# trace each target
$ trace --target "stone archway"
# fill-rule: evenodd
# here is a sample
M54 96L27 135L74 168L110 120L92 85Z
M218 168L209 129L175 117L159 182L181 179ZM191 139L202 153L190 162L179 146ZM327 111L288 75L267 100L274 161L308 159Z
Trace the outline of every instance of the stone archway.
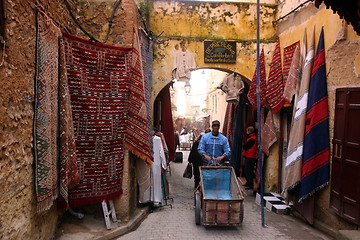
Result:
M194 55L197 69L207 68L239 73L246 80L251 79L255 69L256 61L256 47L255 4L242 2L223 2L216 3L192 1L180 2L175 1L155 0L152 4L150 12L150 22L151 30L154 35L154 50L152 94L152 104L162 88L168 84L173 79L172 72L174 61L174 57L181 49L181 43L185 43L188 51ZM205 63L204 58L204 41L231 41L236 43L236 61L233 63ZM261 4L261 36L262 48L267 52L271 52L275 38L276 30L272 23L276 18L276 5L266 4Z

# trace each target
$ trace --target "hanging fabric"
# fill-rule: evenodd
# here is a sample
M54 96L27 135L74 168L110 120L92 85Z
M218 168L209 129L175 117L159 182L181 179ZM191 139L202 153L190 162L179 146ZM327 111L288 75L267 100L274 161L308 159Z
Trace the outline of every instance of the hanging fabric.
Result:
M223 135L227 137L230 146L232 145L233 135L234 135L235 123L234 119L236 119L238 102L228 102L224 118L224 122L222 132Z
M303 154L303 144L305 129L305 117L307 104L309 84L310 80L314 56L314 33L313 31L311 38L308 51L307 52L302 72L301 83L298 96L297 101L294 107L296 110L294 115L292 124L289 136L289 141L284 176L284 193L290 190L299 184L301 179L301 173ZM306 45L306 31L305 31L303 43Z
M297 45L293 55L292 61L290 67L288 76L285 84L283 97L286 104L290 104L292 101L294 95L297 94L298 89L301 76L301 66L300 51L300 47L301 46Z
M37 210L38 212L50 209L54 201L58 196L58 181L59 177L58 172L58 148L57 144L58 130L58 76L59 72L58 65L58 61L59 57L58 52L59 44L58 44L61 31L45 14L38 12L37 17L37 34L36 43L37 51L35 95L34 139L35 165L35 183L37 202Z
M329 115L326 74L324 40L324 29L322 28L317 48L316 55L312 72L312 76L310 82L306 115L306 121L304 143L304 151L299 198L299 202L311 195L316 191L328 184L330 177L330 149L329 126Z
M138 49L118 47L92 42L78 38L67 33L63 33L66 61L66 68L71 98L72 112L75 129L77 160L81 177L80 182L70 193L69 198L70 206L75 206L111 200L118 196L122 193L122 178L124 151L124 146L151 166L152 158L150 154L150 149L148 137L148 127L146 117L146 108L144 100L144 85L143 87L141 60Z
M266 90L266 78L265 65L265 61L264 50L262 49L260 56L260 106L262 106L266 104L266 94L265 96ZM257 108L256 89L256 68L252 79L252 80L250 84L250 87L247 95L250 103L251 103L253 109L256 110Z
M161 91L159 95L161 103L161 132L162 130L167 145L168 151L169 157L168 155L170 162L173 158L174 160L175 150L176 152L175 145L175 137L174 133L175 131L173 121L172 111L171 106L170 85L168 85Z
M272 145L277 141L276 131L273 118L273 115L271 111L269 111L267 115L265 123L262 122L263 125L262 130L262 149L263 153L269 156L269 150ZM264 114L263 111L262 114Z
M283 72L283 77L284 85L285 87L286 83L289 73L296 48L300 45L300 42L298 41L284 48L284 55Z
M282 97L284 88L282 70L281 64L280 43L280 39L278 39L275 48L272 61L270 66L270 70L266 89L266 97L267 101L269 104L273 113L277 113L282 107L284 103L284 101Z

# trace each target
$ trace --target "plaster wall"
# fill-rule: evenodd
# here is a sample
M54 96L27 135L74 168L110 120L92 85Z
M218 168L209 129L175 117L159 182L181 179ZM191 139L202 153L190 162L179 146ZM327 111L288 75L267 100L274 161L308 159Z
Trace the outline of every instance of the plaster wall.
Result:
M52 239L54 235L60 213L56 209L56 203L50 210L40 213L36 213L35 187L33 166L34 158L32 149L33 145L33 123L34 113L33 109L34 89L36 47L36 10L30 6L37 2L40 8L59 25L61 29L74 32L75 27L62 1L45 0L41 1L29 0L7 0L6 38L5 53L0 43L0 59L4 54L4 62L0 69L0 121L1 125L0 144L0 158L0 239ZM78 1L69 1L72 6L76 5Z
M324 26L325 46L326 66L329 101L330 127L330 142L333 136L334 117L335 95L337 88L346 87L360 87L359 68L360 39L353 30L352 26L348 26L337 14L333 14L332 10L326 9L323 5L318 9L314 7L313 3L309 3L307 6L302 8L279 23L278 32L281 42L281 49L296 41L302 40L305 28L307 32L308 42L312 31L315 30L315 43L317 47L321 27ZM329 207L330 187L328 186L316 193L315 204L315 218L320 221L336 229L353 229L354 225L338 217ZM286 1L286 3L293 3L296 1ZM291 5L284 5L288 7Z
M153 77L152 102L164 86L172 80L173 57L177 51L180 51L180 42L184 40L188 51L194 54L197 68L210 68L236 72L242 75L247 82L252 78L255 69L256 53L256 23L255 19L256 13L256 5L252 3L214 2L184 1L159 1L155 0L150 11L150 28L153 33L155 41L154 48ZM204 64L204 40L231 40L236 41L237 57L235 64ZM276 16L276 5L267 4L261 4L261 39L262 45L267 53L271 52L275 41L276 30L272 23Z

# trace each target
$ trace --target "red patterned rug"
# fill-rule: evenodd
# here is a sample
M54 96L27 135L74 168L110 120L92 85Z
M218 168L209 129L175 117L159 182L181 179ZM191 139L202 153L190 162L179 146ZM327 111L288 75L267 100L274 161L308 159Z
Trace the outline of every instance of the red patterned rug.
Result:
M64 33L64 39L67 73L71 98L72 113L75 129L77 159L80 176L80 183L70 191L69 200L71 207L75 206L110 200L122 194L122 178L124 151L124 146L151 165L151 159L147 127L146 110L144 99L144 90L140 56L138 49L111 46L92 42Z

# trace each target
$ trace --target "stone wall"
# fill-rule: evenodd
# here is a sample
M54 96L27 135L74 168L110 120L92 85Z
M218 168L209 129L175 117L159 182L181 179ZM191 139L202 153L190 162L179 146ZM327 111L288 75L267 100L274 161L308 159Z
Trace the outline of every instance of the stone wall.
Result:
M6 35L6 48L4 53L1 43L0 58L5 54L4 63L0 68L0 121L1 125L0 144L1 149L0 154L0 239L51 239L54 235L59 215L55 206L51 209L40 214L36 213L33 164L34 160L33 153L33 119L34 115L32 99L34 99L34 94L36 30L36 11L31 5L36 2L40 3L39 7L48 15L64 30L75 32L74 25L62 1L44 0L40 1L30 0L6 0L7 4ZM72 0L68 2L74 7L77 2Z

